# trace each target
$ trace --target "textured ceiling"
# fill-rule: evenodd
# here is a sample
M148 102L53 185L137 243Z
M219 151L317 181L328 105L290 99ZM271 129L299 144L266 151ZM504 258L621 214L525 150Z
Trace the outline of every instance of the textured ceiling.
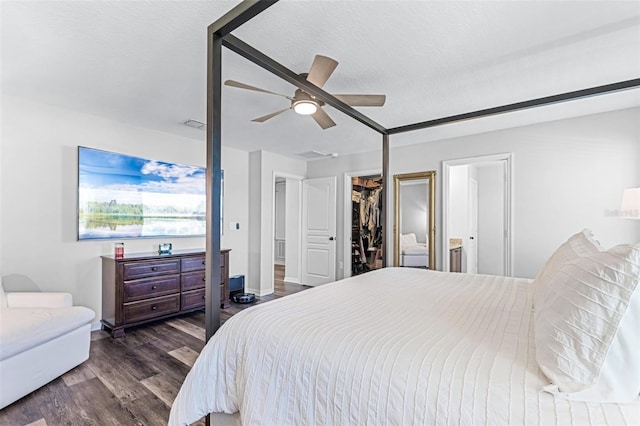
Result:
M323 89L331 93L386 93L387 103L383 108L361 108L364 113L387 128L564 92L640 77L640 1L290 1L282 0L237 30L234 35L296 72L307 72L316 53L329 56L341 63ZM1 28L1 93L19 96L205 141L204 132L180 124L188 118L205 122L206 88L206 27L238 3L223 1L1 1L0 6ZM289 106L288 100L267 94L223 87L223 144L245 150L263 149L288 155L314 150L344 154L378 149L381 136L330 107L325 107L338 126L322 131L312 119L288 111L260 125L249 120ZM432 129L391 138L394 144L413 143L571 116L640 105L640 90ZM226 49L223 58L223 78L237 80L290 96L295 88Z

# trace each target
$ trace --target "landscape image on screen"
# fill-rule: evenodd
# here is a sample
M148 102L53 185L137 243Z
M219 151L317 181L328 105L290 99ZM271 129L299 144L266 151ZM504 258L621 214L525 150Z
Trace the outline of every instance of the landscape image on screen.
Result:
M152 160L83 147L78 147L78 239L125 238L185 236L203 236L206 230L205 208L206 204L205 183L206 169L194 166Z

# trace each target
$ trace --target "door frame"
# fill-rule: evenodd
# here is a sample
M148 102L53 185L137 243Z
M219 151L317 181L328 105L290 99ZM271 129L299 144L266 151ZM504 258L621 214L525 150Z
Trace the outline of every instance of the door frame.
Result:
M276 218L275 216L276 178L294 179L302 182L305 178L301 176L283 172L275 171L272 172L271 195L272 218L271 223L271 254L270 269L271 273L269 278L271 293L275 292L274 274L275 276L275 253L273 241L275 241L275 226ZM298 217L301 218L302 204L301 196L299 196L298 210ZM298 283L300 282L301 276L301 256L298 261ZM301 219L298 231L298 237L301 243ZM285 265L286 263L286 256L287 250L285 246ZM302 192L302 183L298 191Z
M448 254L449 248L449 238L450 238L448 225L449 209L449 202L450 168L454 166L467 165L472 165L489 162L504 162L505 181L504 182L504 228L505 232L504 241L504 270L505 276L513 276L513 267L514 263L513 252L514 243L513 220L512 214L514 207L513 203L514 199L513 194L513 163L514 153L501 153L496 154L442 161L442 227L443 231L441 244L443 256L443 260L442 265L443 271L449 271L450 267L450 262Z
M370 169L343 173L343 234L342 238L343 242L343 260L341 261L343 272L343 278L351 277L351 210L352 206L351 202L352 198L352 190L353 186L351 178L361 176L382 175L382 168L378 169ZM386 189L383 183L383 192Z

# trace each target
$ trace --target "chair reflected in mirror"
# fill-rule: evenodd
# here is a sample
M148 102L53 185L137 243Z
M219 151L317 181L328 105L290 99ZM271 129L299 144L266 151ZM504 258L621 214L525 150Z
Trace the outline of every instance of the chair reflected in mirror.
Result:
M394 175L394 266L413 267L435 269L436 265L435 246L435 171L420 172Z

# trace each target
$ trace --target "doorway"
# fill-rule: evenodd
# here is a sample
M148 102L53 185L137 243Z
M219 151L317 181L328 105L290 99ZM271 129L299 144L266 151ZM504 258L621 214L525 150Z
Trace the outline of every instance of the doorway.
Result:
M512 276L512 192L512 153L462 159L443 161L443 238L442 242L443 258L443 270L447 271ZM453 252L460 256L452 262Z
M356 176L351 177L351 219L350 223L351 227L350 268L352 276L357 275L373 270L382 268L382 234L381 212L382 182L382 175Z
M368 178L366 177L378 178L382 176L382 171L379 169L371 169L369 170L364 170L348 172L345 173L343 179L344 184L343 191L344 196L343 201L343 239L342 237L343 256L340 265L344 278L352 276L353 269L354 255L355 251L353 250L352 243L360 238L355 238L353 220L354 217L353 194L354 189L353 182L354 178ZM362 261L362 256L359 260Z
M286 249L286 219L287 215L286 206L286 180L282 177L276 177L275 182L275 201L274 205L275 215L274 244L274 264L277 266L281 266L284 272Z
M301 215L302 205L301 194L303 177L275 171L273 174L272 189L273 202L272 207L272 226L271 239L272 245L271 280L277 278L287 283L300 284L301 258L300 254L301 236Z

